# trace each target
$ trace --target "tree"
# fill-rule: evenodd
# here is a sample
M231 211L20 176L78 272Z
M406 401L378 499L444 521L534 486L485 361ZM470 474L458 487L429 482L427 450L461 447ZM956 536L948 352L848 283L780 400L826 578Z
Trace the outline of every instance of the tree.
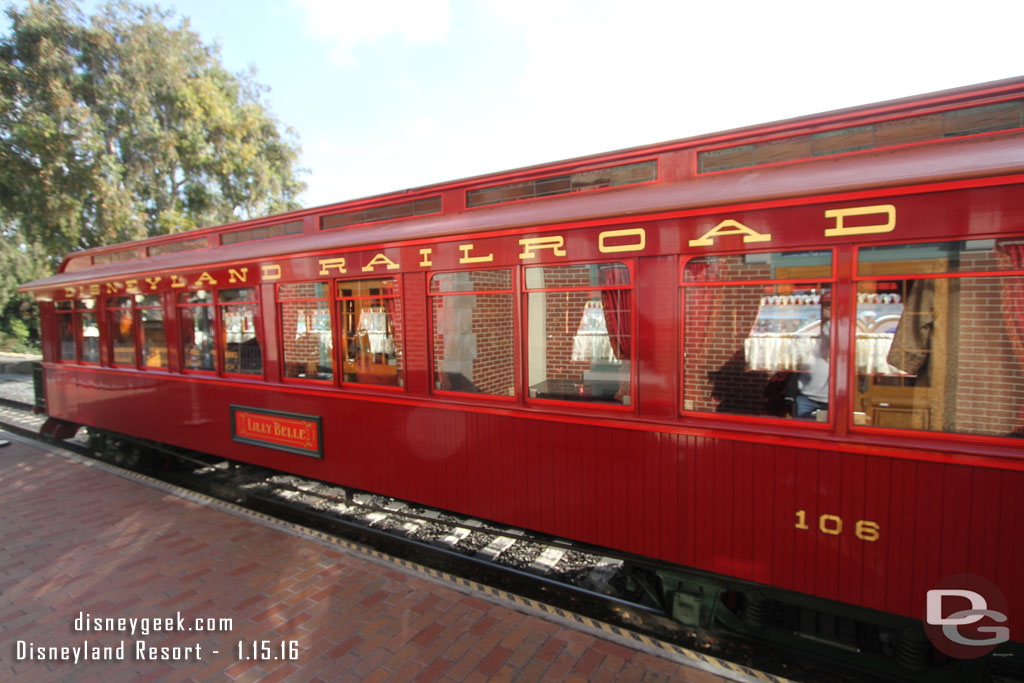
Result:
M28 352L37 347L39 342L38 310L33 296L17 292L17 286L21 283L44 276L49 269L45 252L37 245L23 245L0 229L0 351Z
M0 38L0 233L16 247L0 251L0 269L27 255L44 253L52 266L70 251L269 214L298 207L297 196L304 188L296 166L299 149L294 133L271 116L253 72L231 75L222 66L217 48L203 44L185 19L174 25L172 12L115 1L87 21L72 0L30 0L23 8L7 7L11 30Z

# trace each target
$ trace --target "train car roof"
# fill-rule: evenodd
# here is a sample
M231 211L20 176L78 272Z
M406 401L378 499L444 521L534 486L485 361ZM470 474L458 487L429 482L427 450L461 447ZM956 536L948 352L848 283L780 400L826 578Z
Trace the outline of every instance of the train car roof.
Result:
M493 174L231 224L78 252L66 258L58 274L22 285L21 291L37 291L159 271L205 268L217 264L420 239L435 239L466 234L602 219L610 220L789 198L1024 173L1024 135L1000 135L944 140L937 144L871 150L851 156L829 156L782 165L768 165L665 181L478 207L399 220L320 230L274 239L264 239L71 268L68 263L85 255L109 253L129 246L157 245L222 233L227 229L277 225L392 200L469 187L490 185L547 172L557 173L598 163L628 160L681 149L719 145L813 129L862 117L914 113L925 105L944 106L981 97L1024 95L1024 77L757 126Z

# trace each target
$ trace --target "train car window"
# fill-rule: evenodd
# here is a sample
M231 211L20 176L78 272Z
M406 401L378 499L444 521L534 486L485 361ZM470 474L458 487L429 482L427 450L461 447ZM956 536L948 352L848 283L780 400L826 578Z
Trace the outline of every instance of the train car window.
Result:
M1024 437L1024 238L1014 238L870 247L858 251L857 316L855 363L857 375L852 416L854 425L979 435Z
M164 314L162 297L158 295L144 295L140 294L135 296L135 305L139 315L139 332L142 364L142 368L163 369L168 368L168 355L166 333L164 327Z
M175 253L199 249L204 249L209 246L208 237L202 237L165 243L148 247L146 252L148 256L155 256L168 253Z
M621 186L658 180L658 164L655 160L634 163L539 178L468 190L466 194L466 207L473 207L566 194L589 190Z
M434 274L430 281L433 376L435 390L510 397L515 395L514 332L514 299L512 289L512 274L510 269L496 269Z
M343 227L350 225L402 219L431 214L442 213L442 199L440 195L401 202L396 202L364 209L356 209L326 216L321 219L321 230Z
M280 314L283 352L284 377L293 379L334 381L333 338L328 286L326 282L285 283L278 287L278 302Z
M368 280L336 282L341 334L342 382L400 387L403 383L403 369L402 334L403 316L397 281L391 278Z
M702 256L686 261L683 268L683 411L783 418L828 422L831 397L831 295L833 270L831 250Z
M225 233L220 236L220 245L225 245L280 237L303 233L303 222L299 220L286 223L234 231Z
M527 346L529 398L580 401L624 405L631 404L631 377L633 313L630 270L625 263L606 263L529 267L525 269Z
M135 323L132 297L125 297L109 297L106 301L106 315L109 341L111 346L111 362L113 366L136 367L135 342Z
M75 323L73 311L73 302L69 300L55 302L55 307L58 335L58 360L72 362L77 361L75 331Z
M78 330L80 337L80 354L79 361L83 363L93 363L98 364L100 360L100 333L95 300L89 299L76 301L76 317L78 321Z
M262 353L256 324L258 305L257 289L253 288L234 288L217 290L217 299L220 318L220 332L223 342L224 374L263 375Z
M208 290L197 290L178 294L178 314L183 353L183 369L188 370L212 372L216 371L217 353L215 341L212 293Z

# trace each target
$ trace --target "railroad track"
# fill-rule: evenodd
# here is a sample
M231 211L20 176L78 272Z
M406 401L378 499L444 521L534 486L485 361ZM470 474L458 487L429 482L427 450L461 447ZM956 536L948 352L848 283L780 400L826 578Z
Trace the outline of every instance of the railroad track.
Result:
M184 451L119 435L91 438L82 431L60 445L80 455L96 459L315 530L359 543L384 553L489 586L621 629L759 671L772 672L764 681L782 677L821 682L864 680L861 676L839 674L826 662L808 661L806 655L681 625L665 617L662 605L631 576L634 558L610 554L589 546L352 489L198 453ZM0 398L0 427L36 440L45 418L32 413L31 405Z

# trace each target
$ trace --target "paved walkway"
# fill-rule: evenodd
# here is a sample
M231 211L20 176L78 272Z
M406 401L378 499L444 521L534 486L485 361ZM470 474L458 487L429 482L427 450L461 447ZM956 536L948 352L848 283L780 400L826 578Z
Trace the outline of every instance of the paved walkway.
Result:
M207 507L49 452L5 434L12 442L0 454L0 681L144 681L533 680L722 681L717 676L598 637L369 558Z

